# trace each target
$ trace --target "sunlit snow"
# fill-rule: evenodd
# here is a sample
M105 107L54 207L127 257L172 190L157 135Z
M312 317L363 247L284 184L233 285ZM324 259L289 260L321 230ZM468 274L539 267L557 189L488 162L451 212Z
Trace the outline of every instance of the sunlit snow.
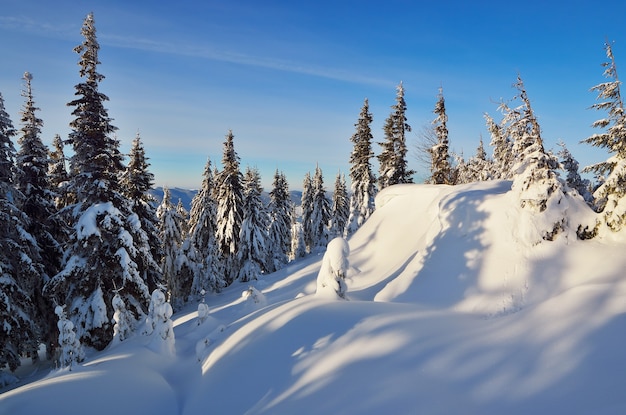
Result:
M99 353L91 352L83 363L66 370L21 371L23 385L0 394L0 414L202 414L626 414L626 234L583 241L575 237L576 226L593 220L594 215L580 198L567 199L568 228L551 241L539 240L533 226L540 230L551 217L523 210L509 180L455 186L405 185L389 187L378 196L376 212L348 241L345 299L315 295L323 254L306 257L253 283L235 284L219 294L206 294L200 323L196 303L172 316L175 341L171 355L151 346L151 337L138 334Z

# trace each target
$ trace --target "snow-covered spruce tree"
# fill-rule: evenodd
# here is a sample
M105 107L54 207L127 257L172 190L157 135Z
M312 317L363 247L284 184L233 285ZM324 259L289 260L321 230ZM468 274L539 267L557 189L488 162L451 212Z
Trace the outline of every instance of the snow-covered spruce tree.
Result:
M131 204L121 191L119 177L124 168L118 140L112 136L115 129L104 106L107 97L99 91L99 84L105 78L97 70L99 45L97 41L93 14L89 14L84 21L81 32L85 41L74 49L80 55L79 72L84 81L75 86L77 98L67 105L74 107L69 140L73 147L74 153L70 160L70 176L69 191L76 196L76 204L67 207L65 211L73 228L64 258L63 269L46 284L45 292L51 294L57 303L67 305L68 317L73 323L81 343L101 350L113 339L113 327L111 323L114 311L111 306L115 287L122 288L121 295L128 309L137 320L144 317L149 299L149 290L138 269L137 258L141 254L136 242L141 240L141 226L137 215L132 213Z
M139 238L136 242L138 251L137 264L138 271L147 285L149 292L164 282L160 267L160 263L163 253L161 241L159 237L158 220L154 206L155 200L150 191L153 187L154 176L149 170L149 165L139 133L137 133L130 150L128 163L120 178L120 183L123 194L130 201L133 213L137 215L141 228L138 233Z
M219 292L226 284L219 266L218 250L215 237L217 204L213 196L214 190L214 178L210 159L208 159L204 170L202 187L192 200L189 224L189 251L186 256L197 267L192 281L191 296L197 296L206 291Z
M378 155L379 165L379 188L383 189L394 184L409 183L413 182L412 176L415 172L407 169L407 151L406 140L405 133L411 131L411 126L407 123L406 112L406 105L404 97L404 89L401 81L397 88L396 104L391 107L392 111L390 115L386 120L384 127L385 142L379 143L382 148L382 152Z
M169 300L172 305L175 309L179 309L185 302L189 294L191 281L186 281L181 274L181 266L185 261L183 250L183 244L184 240L183 231L181 227L183 220L175 206L171 202L171 195L169 188L165 187L162 202L158 207L156 213L158 220L159 237L162 242L163 254L161 261L161 268Z
M22 194L14 187L14 165L16 154L11 138L17 134L8 115L5 110L3 97L0 93L0 322L0 368L6 366L13 372L20 364L19 357L26 354L35 358L40 340L40 330L38 326L46 326L38 323L35 305L31 297L39 285L41 269L38 248L34 243L34 239L26 230L27 216L16 206L16 201L22 199Z
M237 254L237 261L239 265L238 280L242 282L246 282L257 279L261 274L266 272L265 267L267 257L269 249L269 239L267 231L269 226L269 216L261 198L262 191L260 175L257 169L252 169L248 167L244 175L243 184L244 189L243 198L243 207L242 211L243 217L239 238L239 246Z
M48 172L48 178L52 190L54 194L54 200L56 208L59 210L75 202L68 193L67 188L69 181L69 177L66 164L67 160L64 151L64 144L59 134L56 134L52 143L53 148L49 153L48 157L49 161Z
M226 284L229 285L238 277L237 254L239 246L241 226L243 215L243 196L242 175L239 164L239 158L234 148L234 135L230 130L226 137L223 148L222 169L216 177L217 200L218 204L216 224L217 224L216 239L219 253L223 261L224 273Z
M557 170L561 168L556 157L544 150L539 124L531 107L522 79L518 76L515 86L519 92L517 96L521 101L519 116L510 127L514 134L514 153L518 155L511 171L514 176L512 190L518 193L520 206L532 214L532 221L538 235L533 237L536 242L540 241L539 237L545 240L553 240L559 232L566 230L568 225L567 221L565 195L566 186L558 176ZM542 220L537 220L536 215L542 213ZM522 224L520 229L528 225Z
M573 156L563 141L559 141L558 144L561 148L557 154L559 156L561 165L563 169L567 174L566 179L566 183L568 187L577 191L589 205L593 202L593 197L590 191L591 185L590 181L581 177L579 173L579 163Z
M448 117L446 113L445 104L442 88L440 88L438 98L433 112L437 115L433 121L434 129L437 139L437 143L429 149L431 157L431 177L428 183L437 184L454 184L451 180L452 172L450 161L447 122Z
M311 252L321 251L325 249L329 239L329 225L331 217L331 203L326 195L326 191L324 184L322 171L320 167L316 166L315 174L312 180L312 208L310 220L311 238Z
M626 224L626 114L621 93L621 82L618 77L616 65L611 46L608 42L604 45L608 62L603 63L604 75L609 81L594 86L591 90L598 93L597 102L591 108L607 112L607 116L593 123L593 127L605 129L602 133L593 135L582 141L593 146L605 148L612 155L606 160L584 168L583 172L592 172L605 178L602 184L597 188L593 194L597 211L602 213L603 224L612 231L620 231Z
M293 206L289 192L288 183L284 174L276 169L273 182L272 189L269 194L270 198L268 210L270 216L268 254L268 259L266 267L268 273L274 272L282 268L289 260L288 255L291 248L291 229Z
M292 218L291 229L291 246L289 256L290 261L303 257L307 254L303 231L302 223L297 221L295 211Z
M495 122L493 118L487 114L485 114L486 125L491 137L490 145L493 147L493 151L490 175L496 180L510 178L510 169L514 161L512 149L512 143L509 138L505 133L502 126Z
M313 211L313 182L310 174L308 171L305 175L303 182L303 189L301 197L301 208L302 212L301 219L301 236L304 242L305 251L310 254L313 244L313 231L311 219Z
M25 85L23 95L25 102L21 115L22 126L18 140L19 148L16 159L16 186L21 195L18 208L26 215L25 230L34 238L33 242L38 252L39 261L32 264L39 276L29 288L29 294L35 304L37 313L35 317L42 331L42 341L47 345L48 354L52 353L52 348L56 341L56 320L50 311L53 307L53 303L43 295L43 285L60 270L62 255L62 248L59 241L64 241L66 233L65 225L57 215L53 190L48 179L48 150L40 138L43 121L36 116L38 109L35 105L31 87L32 75L26 71L23 78Z
M55 306L55 313L58 319L57 325L59 336L58 334L59 356L59 365L64 368L67 367L71 371L72 365L83 361L85 357L84 350L76 333L74 323L68 319L64 306Z
M349 201L345 177L343 174L339 172L336 177L332 199L331 212L331 217L329 229L329 238L339 237L343 237L344 232L349 214Z
M356 129L350 140L353 144L353 149L350 158L350 165L351 193L348 221L346 225L345 233L348 237L354 233L371 215L375 208L374 200L377 192L376 183L376 179L372 171L371 160L374 155L372 148L372 143L373 137L370 126L373 120L372 115L369 111L368 99L365 99L358 121L355 125Z

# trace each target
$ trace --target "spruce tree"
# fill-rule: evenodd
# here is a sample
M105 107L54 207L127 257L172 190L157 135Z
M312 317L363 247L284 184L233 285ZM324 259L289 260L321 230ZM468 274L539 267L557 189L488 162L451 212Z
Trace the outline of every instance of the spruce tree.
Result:
M163 254L161 240L159 239L158 222L155 205L155 199L150 192L153 188L154 175L149 170L149 164L140 135L137 133L130 150L128 163L120 178L120 185L124 196L130 201L132 210L139 220L140 229L137 229L139 238L136 242L138 251L137 262L138 271L147 285L150 292L163 283L162 273L159 265Z
M159 223L158 227L159 231L159 237L162 242L163 254L161 261L161 268L170 304L176 309L180 309L186 300L189 294L186 289L188 283L181 274L181 268L185 261L183 253L183 246L184 238L182 226L183 219L177 209L171 202L171 195L169 188L165 187L162 202L158 207L156 212Z
M37 117L36 113L39 109L35 105L31 87L32 75L27 72L24 76L25 88L22 94L26 100L21 115L22 126L18 140L19 148L16 159L16 186L21 196L19 207L26 217L25 230L34 238L33 242L38 252L39 261L31 265L38 270L39 276L34 283L29 294L35 303L37 312L36 318L42 329L43 340L47 347L48 352L52 353L52 346L55 342L56 332L56 320L50 311L53 307L53 302L43 296L43 287L46 282L59 271L62 257L62 248L59 242L64 240L65 232L64 224L57 215L53 190L48 179L48 150L40 138L43 121Z
M193 278L191 292L192 296L198 296L207 291L219 292L226 284L219 266L218 250L215 237L217 204L213 196L214 190L214 177L209 158L204 169L202 186L199 192L194 196L191 206L189 226L190 253L186 256L196 265L196 271Z
M326 248L329 238L329 231L328 227L331 219L331 205L330 201L326 195L326 190L324 186L323 175L321 168L317 165L312 182L312 209L310 219L311 241L311 252L321 251Z
M289 260L288 255L291 248L291 229L293 205L290 195L287 181L285 175L276 170L274 177L272 189L269 194L270 198L268 209L270 217L269 234L269 251L267 264L266 266L268 273L274 272L282 268Z
M149 301L149 290L138 269L138 257L141 253L137 244L141 239L139 220L132 212L131 204L122 193L119 178L124 168L118 140L112 136L115 129L103 104L108 98L99 91L99 84L105 77L97 72L99 47L93 14L88 14L84 21L81 32L84 42L73 50L80 55L79 74L85 80L75 86L77 98L68 104L73 109L69 142L73 145L74 154L70 160L70 176L69 190L76 198L76 203L65 210L73 228L68 245L62 270L49 281L44 290L59 304L67 306L68 317L73 323L82 344L101 350L113 339L113 327L111 323L114 311L111 306L115 288L124 287L120 294L128 309L137 320L143 318Z
M539 125L526 92L522 79L518 76L515 86L519 92L515 99L520 98L519 114L513 119L513 124L508 126L514 139L514 153L519 155L511 170L514 175L512 190L518 193L521 207L534 214L541 213L546 216L544 222L551 223L547 229L537 229L542 239L551 240L567 226L565 195L565 187L557 172L560 166L557 159L550 153L545 151Z
M579 173L579 163L571 153L563 141L557 143L561 148L558 153L561 165L567 175L565 180L568 187L577 191L580 196L582 196L585 201L590 204L593 202L593 197L589 190L591 186L590 181L581 177Z
M343 237L344 232L349 214L349 199L348 197L345 176L339 172L336 177L334 185L334 189L332 197L331 213L331 217L329 233L329 240L338 237Z
M261 274L266 272L265 265L269 248L269 240L267 232L269 225L269 217L262 200L261 195L263 190L260 183L261 179L258 170L247 168L243 181L243 207L242 212L243 216L239 238L239 248L237 254L237 260L239 265L238 280L242 282L246 282L258 279Z
M243 196L242 175L239 165L239 158L234 148L234 135L231 130L226 136L223 148L222 169L216 177L217 200L218 202L216 239L220 255L223 259L225 278L227 285L233 282L238 276L237 263L236 259L239 246L239 238L243 216Z
M303 240L306 253L310 253L313 246L313 230L311 221L313 210L313 184L311 176L309 172L307 172L303 180L303 189L301 197L301 208L302 212L301 217L301 236Z
M59 210L74 202L69 196L67 189L69 181L69 177L66 164L67 159L64 153L64 144L59 134L56 134L52 142L53 150L50 151L48 157L49 161L48 172L48 178L54 197L55 206Z
M34 239L25 230L27 218L18 208L14 202L20 195L14 184L14 164L16 153L11 138L17 134L5 109L3 97L0 93L0 319L3 323L0 327L0 367L6 366L13 372L20 364L20 356L25 355L35 356L40 342L40 332L36 319L36 307L31 297L39 282L41 269L35 265L39 262L37 248L33 243Z
M514 161L512 146L509 136L506 136L502 126L495 122L493 118L487 114L484 115L486 122L487 128L490 133L491 139L490 144L493 148L493 154L492 158L491 171L490 175L495 179L505 179L510 178L510 169Z
M596 209L602 213L604 223L611 231L620 231L626 223L626 114L621 93L621 82L618 77L616 64L611 46L607 41L605 48L608 61L603 63L604 75L609 81L594 86L591 90L598 93L597 98L598 102L590 107L602 111L606 111L607 116L593 123L593 127L605 130L582 141L593 146L605 148L611 156L606 160L587 167L583 170L604 177L603 183L595 190L594 194Z
M437 143L429 150L431 157L431 177L429 182L433 184L453 184L452 177L452 170L450 162L447 122L448 118L446 113L444 95L440 87L438 98L433 112L437 115L433 121L434 129L437 139Z
M374 202L377 191L376 184L376 180L372 171L371 160L374 155L371 147L373 138L370 126L373 120L372 115L369 111L368 99L365 99L358 121L355 125L356 131L351 138L353 145L353 149L350 158L350 168L351 190L349 218L346 227L346 236L353 234L371 215L375 208Z
M411 126L407 123L406 112L406 104L404 98L404 90L402 81L397 88L396 104L391 107L392 111L390 115L386 120L384 127L385 142L379 143L383 149L378 156L379 164L379 188L383 189L394 184L409 183L413 182L412 176L415 172L407 168L407 158L406 133L411 131Z

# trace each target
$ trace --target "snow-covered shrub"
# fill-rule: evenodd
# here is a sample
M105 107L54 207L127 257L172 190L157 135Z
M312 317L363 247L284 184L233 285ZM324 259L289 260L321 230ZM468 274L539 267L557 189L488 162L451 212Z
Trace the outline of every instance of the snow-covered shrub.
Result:
M338 237L330 241L328 245L322 261L322 265L317 278L317 287L316 294L335 293L339 298L344 298L347 290L345 282L345 277L349 266L348 257L350 250L347 242L344 238Z
M173 355L175 354L175 339L173 327L173 323L171 319L173 312L171 305L166 300L164 293L159 289L155 289L151 296L151 300L147 319L144 334L152 336L151 342L151 346L155 351Z
M74 324L68 319L64 307L58 305L55 309L55 313L59 319L57 326L59 330L59 336L58 340L60 348L59 365L62 367L68 367L71 371L72 364L80 362L84 359L84 351L80 342L76 335L74 328Z
M129 337L134 330L135 322L133 316L127 309L124 302L118 292L112 299L112 304L114 311L113 320L114 326L113 331L114 329L113 342L115 343L123 341Z
M242 292L242 297L246 302L246 303L256 307L263 306L267 304L266 298L263 293L253 286L249 286L248 289Z
M197 324L200 325L206 320L209 314L209 306L205 303L204 294L205 296L205 291L203 288L201 291L202 299L200 303L198 304L197 313L198 317Z

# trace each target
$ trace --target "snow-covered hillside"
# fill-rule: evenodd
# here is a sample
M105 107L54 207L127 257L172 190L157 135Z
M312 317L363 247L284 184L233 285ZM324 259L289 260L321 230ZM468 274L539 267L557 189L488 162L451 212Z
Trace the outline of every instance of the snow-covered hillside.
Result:
M542 215L531 216L521 208L508 180L458 186L400 185L385 189L377 198L377 211L349 241L348 301L314 295L322 256L310 256L249 286L237 283L218 295L208 296L209 316L199 325L194 305L175 316L175 355L159 354L149 347L149 339L139 335L92 355L79 367L26 377L30 383L0 394L0 414L217 414L559 414L626 414L626 234L580 242L572 231L560 233L554 242L536 240L532 227L541 225ZM589 222L593 212L575 197L566 205L570 227Z

